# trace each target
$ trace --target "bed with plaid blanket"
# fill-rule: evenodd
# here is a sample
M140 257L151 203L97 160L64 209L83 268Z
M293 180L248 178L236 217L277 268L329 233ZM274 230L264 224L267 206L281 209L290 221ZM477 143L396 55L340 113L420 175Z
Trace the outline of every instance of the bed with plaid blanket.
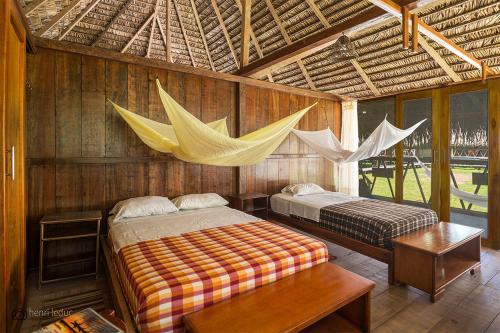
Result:
M116 267L124 293L140 332L178 332L183 331L182 317L186 314L275 281L328 260L328 252L324 243L265 221L258 221L245 224L238 224L201 230L154 240L149 240L126 246L120 249L115 258Z
M368 199L332 205L321 208L319 226L333 232L373 245L389 249L393 248L391 240L396 237L416 230L439 222L436 214L433 210L372 199Z

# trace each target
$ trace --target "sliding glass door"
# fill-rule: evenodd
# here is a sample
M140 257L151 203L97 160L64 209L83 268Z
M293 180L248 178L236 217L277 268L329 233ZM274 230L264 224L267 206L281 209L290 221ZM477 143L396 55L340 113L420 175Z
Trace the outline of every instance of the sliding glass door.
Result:
M402 118L403 128L408 128L421 121L426 120L408 137L403 142L403 177L402 175L403 189L402 198L404 203L421 206L430 207L432 198L431 196L432 144L432 97L411 99L402 101Z
M485 230L483 236L487 239L488 218L487 214L488 200L488 93L486 89L466 92L451 93L449 97L450 126L449 147L450 197L450 222L481 228Z
M370 159L359 161L359 195L364 197L375 198L383 200L393 201L395 197L395 162L394 147L383 152L378 156ZM395 106L393 96L385 99L362 101L358 101L358 124L359 142L363 142L385 118L392 124L394 124L395 116Z

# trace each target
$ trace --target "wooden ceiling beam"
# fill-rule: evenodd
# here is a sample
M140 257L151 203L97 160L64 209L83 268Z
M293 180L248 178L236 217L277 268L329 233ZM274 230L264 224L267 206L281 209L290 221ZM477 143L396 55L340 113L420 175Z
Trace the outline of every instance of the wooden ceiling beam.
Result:
M222 30L227 43L230 49L230 52L237 67L239 68L239 62L236 56L235 50L223 19L217 4L216 0L211 0L211 3L214 11L219 22L219 24Z
M79 5L81 0L72 0L71 2L58 13L54 16L52 17L50 21L43 26L40 30L35 33L35 35L40 37L54 27L72 11L78 5Z
M201 36L208 59L212 70L214 71L216 70L211 55L210 50L209 50L206 38L199 16L194 0L190 0L191 7L193 11L198 28Z
M142 25L136 32L125 46L121 49L120 53L125 53L132 44L136 39L142 32L145 28L156 16L156 9L146 20Z
M451 67L427 41L423 38L419 38L419 43L422 48L430 55L454 82L459 82L463 80L461 78Z
M146 59L150 57L151 48L154 35L154 30L156 29L157 19L157 14L155 14L155 16L152 22L150 34L148 44L146 55Z
M249 26L250 36L252 42L256 50L259 57L259 58L263 58L263 52L258 41L256 36L250 24ZM240 0L234 0L237 5L241 14L243 15L243 8L242 4ZM267 77L270 82L274 82L274 80L271 73L269 71L266 75Z
M289 46L292 42L280 18L271 1L272 0L265 0L268 8L284 39ZM312 90L317 90L316 86L314 82L310 76L301 59L298 59L297 63L302 73L308 84Z
M456 55L481 71L483 66L480 60L462 48L433 28L418 18L416 18L418 32L424 35ZM401 20L402 18L402 9L400 5L390 0L370 0L370 2ZM494 74L495 72L488 66L484 66L484 70L488 73Z
M93 42L90 46L94 46L96 45L101 41L104 36L114 24L117 20L125 11L134 0L127 0L129 1L125 2L115 15L113 17L110 21Z
M193 55L190 44L189 43L188 36L185 29L181 16L179 13L177 4L175 0L173 0L174 9L176 13L180 26L183 37L186 44L191 61L193 67L197 67L194 56Z
M167 47L167 39L164 31L161 25L158 14L156 17L157 24L162 38L163 44L164 42L165 50ZM171 62L171 58L170 60L167 54L166 56L166 60Z
M62 40L82 19L87 16L88 13L102 1L100 0L93 0L92 2L88 4L86 8L81 12L80 13L71 24L67 26L58 38L58 40Z
M311 9L312 10L323 25L323 26L327 27L331 26L329 22L326 18L322 13L320 9L313 0L306 0L307 3Z
M242 16L241 39L240 63L240 67L246 66L249 62L249 48L250 36L251 14L251 0L243 0L242 7Z
M167 61L173 62L171 48L171 9L172 5L171 4L172 0L166 0L166 42L165 40L166 46L166 55Z
M380 96L380 92L370 79L356 59L349 60L372 93L376 96ZM325 27L331 27L331 25L324 15L322 13L319 7L315 4L314 0L307 0L308 4Z
M23 9L25 16L27 16L46 2L49 0L34 0Z
M370 90L375 96L377 96L381 95L380 91L377 88L373 83L361 66L358 62L357 60L353 59L350 62L354 67L363 80Z
M236 73L239 75L254 77L260 77L268 71L283 67L307 56L311 55L332 44L340 37L343 32L350 31L361 25L365 24L374 19L378 18L386 13L382 8L374 7L361 13L334 26L325 29L301 39L249 64ZM397 4L404 5L412 5L418 2L414 0L399 0Z

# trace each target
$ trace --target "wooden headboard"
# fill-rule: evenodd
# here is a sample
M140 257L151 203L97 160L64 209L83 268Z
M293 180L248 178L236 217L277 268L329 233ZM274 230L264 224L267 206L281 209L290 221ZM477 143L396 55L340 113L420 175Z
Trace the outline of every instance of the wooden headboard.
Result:
M327 115L329 125L340 130L340 106L336 101L304 96L250 85L243 83L189 73L44 48L40 48L38 54L28 56L27 123L28 219L29 267L35 267L37 263L39 220L43 214L59 211L99 209L106 213L117 201L134 196L157 195L172 197L188 193L216 192L222 195L255 191L272 193L290 181L311 180L328 187L333 186L332 169L330 164L308 150L306 146L292 136L266 161L256 166L240 168L207 166L182 162L169 155L159 153L146 147L106 101L107 98L132 111L156 120L168 122L156 89L155 78L159 79L168 92L188 110L206 122L227 116L230 131L233 136L246 133L319 100L318 105L300 122L300 129L324 129Z

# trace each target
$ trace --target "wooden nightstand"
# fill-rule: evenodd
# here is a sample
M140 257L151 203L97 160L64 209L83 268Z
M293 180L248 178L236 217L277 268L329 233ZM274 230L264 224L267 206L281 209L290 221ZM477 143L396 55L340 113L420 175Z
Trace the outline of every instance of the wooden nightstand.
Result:
M40 222L40 246L39 269L39 288L44 283L60 281L72 278L95 275L97 278L99 259L99 244L100 224L102 219L102 215L100 211L85 211L81 212L66 212L43 216ZM89 239L95 241L95 251L75 254L64 260L57 259L47 263L44 253L49 243L56 242L69 242L74 241L78 240ZM74 274L72 269L67 267L71 265L78 265L79 269L88 268L95 268L90 272L79 272ZM64 266L66 266L64 277L54 277L55 273ZM57 247L57 254L62 251Z
M268 209L269 197L267 194L257 193L246 193L237 195L229 196L230 207L244 212L251 215L267 220L268 218Z

